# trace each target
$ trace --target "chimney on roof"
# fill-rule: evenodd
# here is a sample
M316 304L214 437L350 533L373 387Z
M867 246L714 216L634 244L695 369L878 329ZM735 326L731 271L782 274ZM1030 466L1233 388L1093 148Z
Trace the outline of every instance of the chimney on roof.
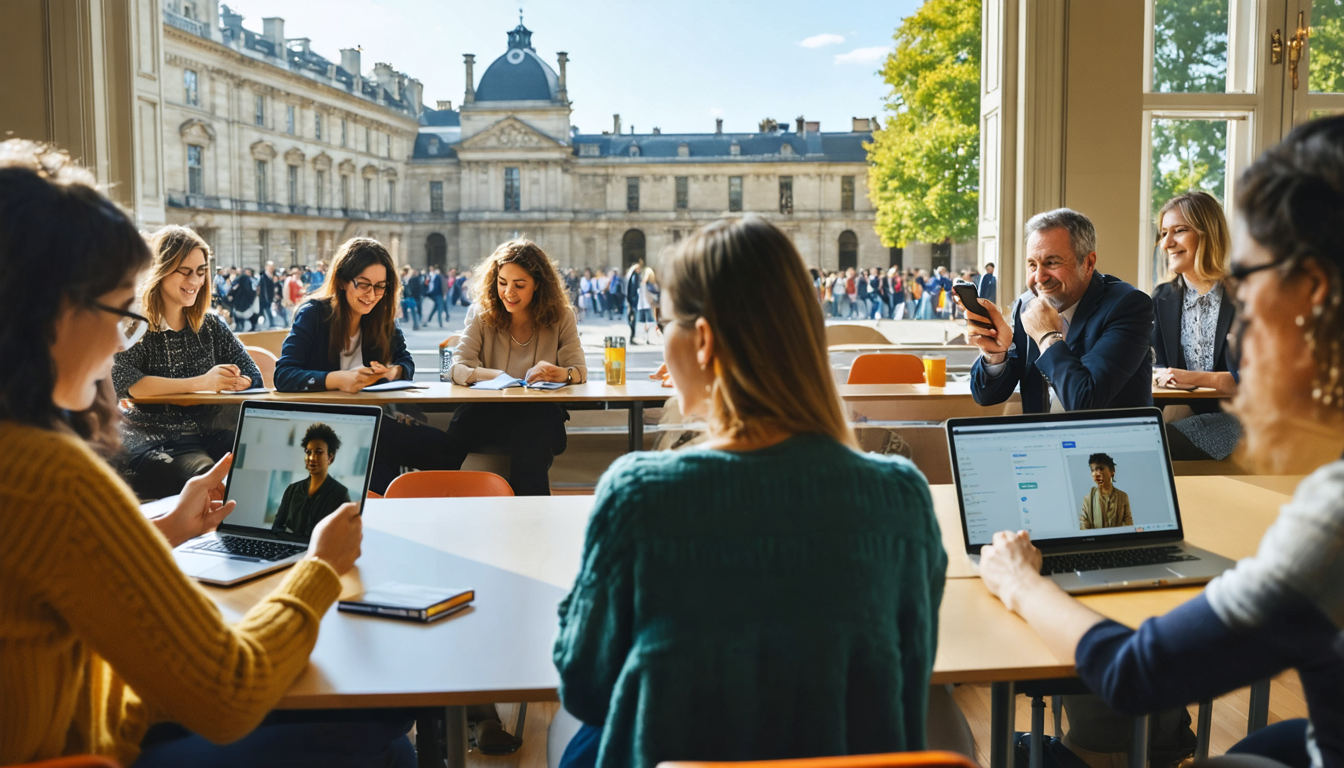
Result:
M808 133L820 133L820 121L804 121L804 130Z
M437 100L437 109L440 111L451 111L453 108L451 100Z
M285 53L284 30L284 19L279 17L263 18L264 37L270 41L275 46L276 56L284 57Z
M871 130L868 118L853 117L852 120L852 132L866 132Z
M559 101L567 103L566 68L568 58L567 53L562 51L557 53L559 70L558 77L558 92L557 97Z
M621 135L621 119L619 114L613 114L613 129L612 133L615 135Z
M423 84L417 79L407 77L405 87L408 101L411 108L412 112L418 116L423 110L422 97L423 99Z
M474 103L475 97L473 69L474 63L474 54L464 54L466 88L463 101L464 105Z
M715 122L716 126L715 133L718 134L723 134L723 118L716 118Z
M400 100L400 87L399 80L389 63L375 63L374 71L375 79L379 85L390 93L393 101Z
M652 130L652 134L655 135L660 135L661 131L659 127L655 126Z
M796 132L799 136L803 136L805 133L805 121L803 116L798 116L796 119Z
M341 62L340 66L353 76L358 78L361 74L361 51L355 48L340 49L341 58Z

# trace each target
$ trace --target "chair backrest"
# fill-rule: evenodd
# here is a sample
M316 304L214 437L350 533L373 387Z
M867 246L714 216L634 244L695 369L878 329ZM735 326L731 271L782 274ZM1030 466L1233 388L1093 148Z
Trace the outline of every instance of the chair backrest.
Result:
M289 332L287 329L237 333L237 338L246 346L260 347L272 353L278 359L282 352L282 345Z
M245 346L246 351L259 368L264 386L269 389L274 389L274 375L278 361L278 357L267 349L254 346Z
M390 499L403 498L482 497L497 496L514 496L513 489L503 477L489 472L453 470L430 470L404 473L392 481L386 489L385 497Z
M826 326L826 342L828 347L840 344L877 344L888 345L892 343L882 332L870 326L853 324L831 324Z
M854 360L847 379L847 384L896 384L925 383L926 379L923 361L916 355L896 353L870 353L858 355Z
M73 755L35 762L12 766L12 768L120 768L120 764L109 758L96 755Z
M941 751L910 752L758 761L730 762L707 762L671 761L658 763L657 768L978 768L977 764L959 754Z

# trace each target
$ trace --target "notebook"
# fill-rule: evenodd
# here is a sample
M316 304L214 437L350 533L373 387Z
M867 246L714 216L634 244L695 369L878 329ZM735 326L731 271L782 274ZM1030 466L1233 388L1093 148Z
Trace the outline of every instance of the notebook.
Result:
M1185 543L1161 413L1156 407L975 418L951 418L946 425L966 551L977 563L980 550L1000 530L1026 530L1045 558L1042 571L1069 593L1079 593L1205 583L1233 565L1231 560Z
M247 401L242 404L224 498L236 502L236 508L215 531L182 543L173 552L181 571L205 583L228 586L290 566L306 554L313 526L348 500L362 504L367 490L382 413L380 407L323 405L288 402ZM309 493L315 480L319 482L316 493ZM315 450L320 440L322 451Z
M519 378L513 377L506 373L501 373L493 379L472 384L472 388L483 390L500 390L518 387L540 390L557 390L566 386L567 382L551 382L541 381L529 383Z
M474 589L440 588L397 582L388 582L367 590L358 597L338 602L338 611L367 614L429 623L464 610L474 599Z

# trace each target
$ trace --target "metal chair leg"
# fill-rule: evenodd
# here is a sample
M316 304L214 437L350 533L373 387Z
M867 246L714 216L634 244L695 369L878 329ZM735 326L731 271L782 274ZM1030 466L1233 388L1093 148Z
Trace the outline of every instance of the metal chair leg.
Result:
M1251 686L1250 694L1247 735L1267 726L1271 682L1268 678L1257 682Z
M1129 768L1146 768L1149 744L1150 716L1141 716L1134 718L1131 743L1129 753Z
M1062 722L1063 710L1063 699L1062 695L1053 695L1051 703L1054 725L1054 738L1063 738Z
M517 738L523 739L527 710L527 702L521 702L519 705L518 719L515 727L514 734Z
M1204 760L1208 758L1211 729L1212 700L1201 700L1198 705L1198 712L1196 734L1197 739L1194 756L1195 761Z
M1044 712L1045 706L1043 697L1037 696L1032 698L1032 713L1030 743L1030 768L1043 768L1043 746Z

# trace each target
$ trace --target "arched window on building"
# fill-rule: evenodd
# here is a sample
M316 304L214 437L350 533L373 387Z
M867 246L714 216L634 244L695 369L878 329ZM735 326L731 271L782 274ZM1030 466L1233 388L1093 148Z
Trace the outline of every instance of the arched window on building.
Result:
M445 237L439 233L432 233L427 237L425 246L426 250L426 265L430 267L436 266L443 270L446 268L447 245Z
M851 268L857 268L858 256L858 242L857 237L853 231L845 230L840 235L838 239L838 266L841 271Z
M941 243L932 244L931 259L931 268L934 270L941 266L951 270L951 260L952 252L950 239Z
M646 258L646 252L645 234L640 230L632 229L626 231L622 239L622 272L634 264Z

